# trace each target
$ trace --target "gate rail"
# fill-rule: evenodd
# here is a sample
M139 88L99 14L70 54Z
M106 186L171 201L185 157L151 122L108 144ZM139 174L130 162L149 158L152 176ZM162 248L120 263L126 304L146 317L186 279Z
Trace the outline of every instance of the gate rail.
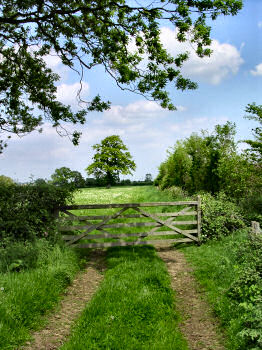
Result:
M198 201L192 201L163 202L141 203L98 204L74 205L59 207L57 211L57 216L60 223L59 230L65 232L85 230L77 235L64 235L63 238L68 244L78 248L102 248L114 246L125 246L164 243L171 243L194 242L199 244L201 240L201 209L200 211L201 201L200 196L198 196ZM71 212L75 210L114 209L114 208L121 209L110 215L76 215ZM174 212L166 212L156 213L150 212L145 208L158 207L171 207L173 206L182 206L181 210ZM152 227L148 232L124 232L118 233L117 230L123 228L131 228ZM154 220L149 222L130 222L112 223L113 220L120 219L138 219L145 218ZM118 241L105 242L101 241L97 242L79 242L85 240L99 240L102 239L114 239ZM194 216L195 220L176 220L184 216ZM161 239L145 240L144 239L151 236L160 236ZM195 227L188 229L178 228L182 225L188 225ZM169 236L171 235L179 235L179 237L170 239L161 236ZM136 212L135 214L125 213L126 211L131 209ZM136 240L130 241L123 240L123 238L136 238ZM115 232L108 232L108 229L115 229ZM58 214L63 213L63 218ZM92 233L92 231L98 231L98 233ZM68 224L70 221L75 223Z

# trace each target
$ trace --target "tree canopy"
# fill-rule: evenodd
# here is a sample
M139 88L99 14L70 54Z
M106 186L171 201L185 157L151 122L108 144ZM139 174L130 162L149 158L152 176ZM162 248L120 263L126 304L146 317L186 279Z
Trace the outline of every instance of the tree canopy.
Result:
M251 120L254 120L258 122L260 126L257 126L253 131L255 139L253 140L245 140L246 143L250 145L251 148L248 151L254 161L260 163L262 162L262 105L257 105L255 103L249 104L246 108L246 112L250 114L245 117Z
M104 179L107 185L111 185L118 181L119 183L119 175L122 174L124 175L131 174L136 168L135 162L132 159L131 155L126 147L123 142L118 135L107 136L100 144L96 144L92 147L96 152L93 157L93 163L86 168L86 170L89 175L92 174L98 179Z
M6 145L6 135L16 134L21 136L36 129L40 130L43 122L48 119L54 127L59 127L63 122L84 123L88 112L106 110L111 104L107 101L103 101L98 94L93 100L86 102L86 107L74 113L71 108L59 102L56 97L58 75L48 68L44 59L46 55L50 54L59 56L63 64L79 72L81 82L85 72L100 64L121 89L127 89L160 102L163 107L174 109L166 89L170 81L176 89L195 89L196 84L182 76L180 69L183 63L188 57L187 53L180 53L175 57L171 57L162 46L160 39L160 24L164 21L177 28L177 39L182 42L189 40L196 48L197 54L202 57L210 54L210 28L206 22L207 18L214 20L220 15L235 15L242 7L242 0L181 0L143 1L143 5L130 0L96 0L92 1L76 0L22 0L9 0L0 2L0 114L0 131L4 132L4 137L0 142L1 149ZM80 134L76 131L72 133L72 142L77 145ZM135 51L130 50L130 41L135 43ZM142 68L140 64L146 55L146 65Z
M74 171L67 167L60 167L62 168L57 168L54 173L54 174L51 175L52 182L56 185L73 188L80 188L84 186L85 185L85 181L83 177L79 171Z

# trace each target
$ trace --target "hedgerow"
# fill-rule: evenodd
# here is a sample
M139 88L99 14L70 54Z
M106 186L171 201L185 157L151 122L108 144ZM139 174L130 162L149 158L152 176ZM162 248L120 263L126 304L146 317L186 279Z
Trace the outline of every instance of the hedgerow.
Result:
M29 240L33 240L37 237L47 237L51 238L55 236L56 230L54 211L58 206L66 204L72 197L72 191L67 188L57 187L53 185L45 184L36 185L34 184L25 185L12 184L0 186L0 237L2 245L6 245L7 241L14 240Z
M235 265L236 273L236 278L232 284L228 292L228 296L233 300L241 311L241 321L244 327L239 333L239 335L243 341L245 349L257 350L262 348L262 236L257 236L251 237L240 246L237 253L236 260L237 264Z

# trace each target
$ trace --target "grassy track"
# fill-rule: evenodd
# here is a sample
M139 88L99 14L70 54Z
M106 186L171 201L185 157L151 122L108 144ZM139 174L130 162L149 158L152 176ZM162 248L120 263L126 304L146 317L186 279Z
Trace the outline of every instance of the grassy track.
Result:
M163 261L157 257L154 247L112 248L107 251L107 269L103 283L75 326L70 340L61 349L65 350L98 349L118 350L123 349L129 350L133 349L178 350L184 350L189 349L178 328L178 315L174 308L174 296L170 286L169 276ZM153 187L127 187L121 188L82 190L75 195L77 204L86 203L108 203L160 201L166 201L170 200L167 195L159 192Z
M18 272L9 272L0 274L0 349L6 350L11 349L17 349L17 345L21 344L30 338L30 330L38 328L45 321L41 316L57 304L61 294L69 283L79 268L77 257L73 251L56 246L52 249L40 249L41 255L38 259L37 267L30 270Z
M241 318L243 311L238 304L232 301L227 293L231 285L234 281L236 277L236 272L239 267L236 261L236 252L241 244L246 238L247 233L244 231L240 231L234 235L222 239L218 241L211 241L199 247L191 246L185 246L183 249L187 259L194 267L194 272L197 279L207 292L208 300L215 313L221 319L221 324L227 335L227 349L234 350L247 349L241 346L242 340L238 334L243 328L243 322Z
M107 253L107 261L108 269L101 287L81 316L68 343L60 349L67 350L104 349L113 350L128 349L183 350L189 349L178 329L178 316L174 309L174 302L173 293L170 287L170 280L164 264L157 256L153 247L140 247L128 248L119 248L109 249Z

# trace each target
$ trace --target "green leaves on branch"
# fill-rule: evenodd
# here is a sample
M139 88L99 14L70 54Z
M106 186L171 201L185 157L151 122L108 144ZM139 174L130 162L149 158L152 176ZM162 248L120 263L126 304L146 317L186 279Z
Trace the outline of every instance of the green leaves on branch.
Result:
M28 1L11 0L0 4L0 116L0 130L6 134L13 133L19 135L23 135L40 128L46 119L55 127L64 122L83 124L89 111L102 111L110 107L110 103L102 101L99 95L92 100L86 103L86 108L74 113L71 108L57 101L56 93L59 76L46 66L45 56L49 54L57 55L64 65L78 71L82 78L84 70L89 70L100 64L121 89L127 89L158 101L164 108L175 109L167 91L167 85L172 82L174 89L195 89L197 85L181 75L180 67L187 58L187 53L178 53L178 57L171 57L163 47L160 38L160 24L173 25L177 30L177 39L182 42L189 41L195 45L197 54L201 57L210 55L210 27L205 23L208 17L215 19L220 15L235 15L242 8L242 1L234 0L178 0L155 2L145 1L140 5L127 0L115 1L102 0L88 1L81 0L47 1L34 0ZM73 143L77 144L80 135L76 131L73 135ZM0 139L0 147L3 148L7 143ZM129 47L134 40L134 51ZM144 67L139 63L146 58Z

